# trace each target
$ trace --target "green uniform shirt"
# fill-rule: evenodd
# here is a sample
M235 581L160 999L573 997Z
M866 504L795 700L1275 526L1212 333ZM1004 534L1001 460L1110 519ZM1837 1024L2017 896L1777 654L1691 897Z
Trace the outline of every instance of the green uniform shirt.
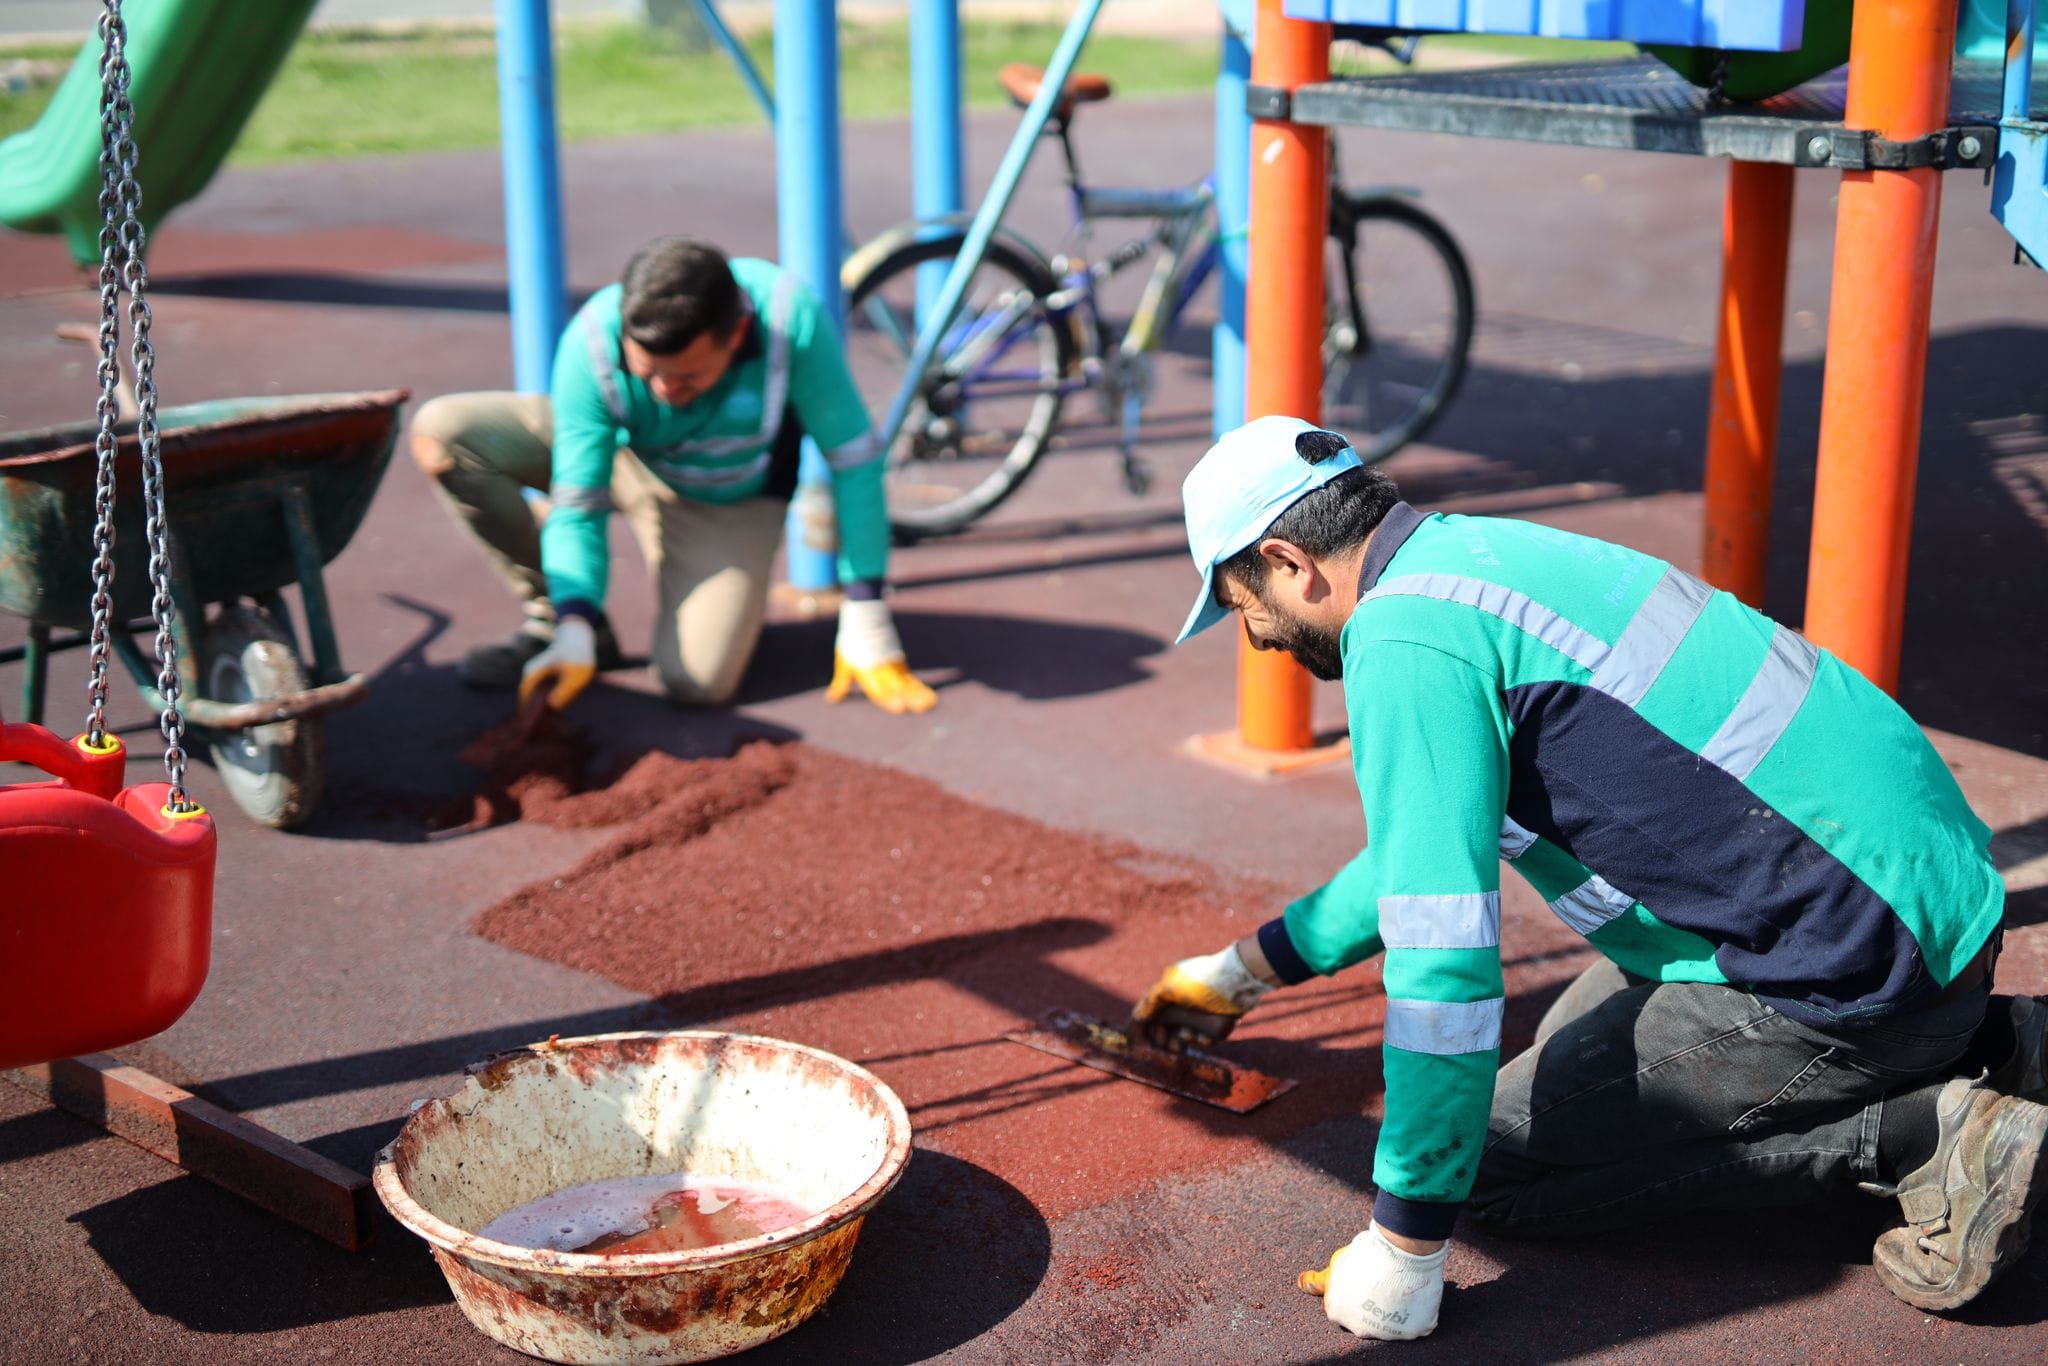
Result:
M1341 644L1353 761L1370 844L1331 883L1295 903L1260 936L1275 967L1290 981L1385 953L1385 1117L1374 1173L1394 1231L1440 1238L1473 1183L1486 1136L1502 1030L1499 862L1508 858L1563 921L1624 969L1652 980L1737 984L1785 1013L1822 1027L1846 1027L1916 1005L1952 982L2002 921L2003 884L1988 856L1988 835L1923 733L1893 700L1827 652L1670 564L1622 547L1515 520L1422 515L1400 503L1376 531Z
M580 602L601 608L608 585L607 519L612 509L611 482L615 452L624 446L681 496L715 504L762 496L769 488L771 459L788 410L820 448L831 470L840 543L839 573L845 583L880 579L886 575L889 534L880 460L873 448L868 414L848 367L840 338L816 295L790 273L769 262L741 257L730 264L751 316L753 333L719 383L683 407L665 404L625 368L621 348L621 285L599 291L579 310L558 344L551 381L554 436L550 513L542 530L542 558L550 595L556 603Z

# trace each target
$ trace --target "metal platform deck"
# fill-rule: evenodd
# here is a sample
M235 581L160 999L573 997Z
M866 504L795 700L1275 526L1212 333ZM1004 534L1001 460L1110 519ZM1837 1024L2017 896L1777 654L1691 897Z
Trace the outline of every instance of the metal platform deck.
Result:
M1300 123L1404 130L1593 147L1726 157L1750 161L1856 170L1878 163L1899 144L1878 143L1866 130L1845 130L1846 67L1754 105L1714 105L1707 94L1661 63L1647 56L1611 60L1332 80L1296 89L1287 116ZM1995 162L2001 69L1996 62L1958 61L1954 67L1950 127L1917 154L1950 169L1987 167ZM1269 117L1283 111L1255 103L1265 93L1254 88L1255 113Z

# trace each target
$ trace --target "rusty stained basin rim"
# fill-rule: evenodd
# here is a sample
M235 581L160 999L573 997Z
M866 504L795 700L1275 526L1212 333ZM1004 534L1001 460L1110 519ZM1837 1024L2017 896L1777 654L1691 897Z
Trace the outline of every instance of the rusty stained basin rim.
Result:
M438 1218L413 1199L398 1176L394 1153L412 1124L410 1115L399 1136L377 1153L372 1186L393 1217L432 1245L457 1255L515 1269L604 1278L711 1269L808 1242L853 1218L867 1213L899 1180L909 1160L913 1135L907 1111L896 1093L867 1069L820 1048L771 1037L711 1030L625 1031L555 1040L499 1054L469 1067L463 1089L416 1108L448 1104L478 1084L477 1075L490 1069L595 1044L643 1040L700 1039L752 1045L803 1055L865 1083L881 1101L888 1129L888 1146L874 1173L855 1190L805 1221L740 1241L691 1250L614 1255L538 1249L492 1240Z

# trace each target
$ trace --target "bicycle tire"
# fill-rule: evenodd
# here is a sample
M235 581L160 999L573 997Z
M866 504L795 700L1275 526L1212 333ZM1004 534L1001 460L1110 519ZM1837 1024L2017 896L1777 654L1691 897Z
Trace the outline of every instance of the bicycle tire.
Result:
M938 463L922 434L965 406L947 383L922 385L917 400L886 460L885 482L892 535L899 544L959 531L995 509L1021 486L1056 433L1065 396L1058 386L1073 369L1075 348L1069 319L1054 314L1046 304L1059 285L1042 262L1001 242L990 243L980 270L993 270L1030 296L1031 333L1036 334L1038 389L1007 448L983 476L950 498L911 500L907 479L929 476ZM915 278L920 267L955 259L965 235L954 233L908 244L886 255L851 285L848 314L848 358L872 414L879 420L893 402L907 359L901 338L915 339L906 301L915 298ZM897 337L884 336L869 307L877 298L896 321ZM867 357L864 338L883 347L880 362ZM962 317L974 316L975 302L963 305ZM886 352L896 351L893 367ZM963 431L955 447L968 439ZM1001 290L997 297L1017 297Z
M1475 319L1475 296L1469 267L1455 239L1438 220L1405 198L1367 193L1346 195L1333 208L1329 242L1348 269L1332 270L1331 315L1326 324L1324 404L1325 423L1348 436L1368 464L1384 460L1428 432L1455 394L1466 372ZM1383 313L1381 327L1374 328L1374 311L1390 306L1374 300L1370 264L1357 256L1367 228L1404 235L1382 241L1419 243L1440 269L1445 298L1424 303L1417 321L1397 321ZM1360 372L1360 361L1376 347L1395 354L1378 412L1374 411L1369 373L1363 396L1351 382ZM1352 338L1351 298L1360 285L1367 296L1357 302L1366 326ZM1414 287L1425 272L1401 271L1401 284Z

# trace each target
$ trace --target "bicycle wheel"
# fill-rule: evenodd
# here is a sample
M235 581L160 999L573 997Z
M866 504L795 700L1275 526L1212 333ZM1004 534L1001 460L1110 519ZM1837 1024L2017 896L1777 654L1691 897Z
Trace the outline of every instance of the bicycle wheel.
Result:
M1350 437L1367 462L1381 461L1426 432L1458 387L1466 367L1474 320L1473 285L1462 252L1442 224L1409 202L1384 196L1354 195L1332 200L1328 300L1325 342L1324 425Z
M992 243L886 457L885 483L892 531L899 542L958 531L996 507L1022 483L1056 430L1074 346L1067 318L1054 315L1047 301L1057 286L1041 263L1001 243ZM852 286L848 309L847 352L855 380L878 423L895 398L915 343L917 284L921 268L931 266L941 280L964 241L956 234L910 244L885 256Z

